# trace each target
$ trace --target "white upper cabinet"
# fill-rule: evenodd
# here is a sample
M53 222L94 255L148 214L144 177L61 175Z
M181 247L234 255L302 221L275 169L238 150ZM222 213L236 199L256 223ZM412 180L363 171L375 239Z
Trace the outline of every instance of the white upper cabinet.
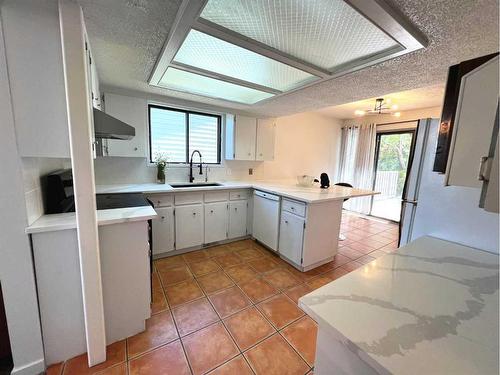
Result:
M147 157L146 137L147 121L147 103L146 99L129 97L107 93L104 95L105 105L105 112L110 115L134 127L136 134L131 140L117 140L111 139L107 140L107 151L106 156L131 157Z
M7 0L2 3L2 23L5 41L5 49L9 72L9 77L19 154L24 157L46 157L69 158L70 154L67 112L58 6L58 1Z
M257 122L256 118L236 115L234 123L234 160L255 160L255 153L256 131Z
M252 117L237 115L228 115L226 117L226 160L233 160L264 161L274 160L275 124L274 119L259 119Z
M256 160L261 161L274 161L275 136L275 132L276 126L275 119L258 119L257 122L256 152Z
M479 177L481 159L489 156L498 101L499 83L499 60L497 56L469 73L462 78L450 151L448 159L446 185L453 185L477 188L481 188L483 183Z

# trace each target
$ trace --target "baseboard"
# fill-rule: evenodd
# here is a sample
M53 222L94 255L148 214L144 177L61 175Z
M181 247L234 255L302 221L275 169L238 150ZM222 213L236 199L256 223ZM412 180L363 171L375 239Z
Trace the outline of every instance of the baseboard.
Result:
M45 372L45 363L43 358L25 365L20 367L19 366L15 366L11 372L11 375L34 375L41 374Z
M167 252L157 254L153 254L153 258L154 260L166 257L183 254L198 250L204 249L208 249L208 248L226 244L252 238L249 234L244 236L225 240L208 244L183 249L179 249Z

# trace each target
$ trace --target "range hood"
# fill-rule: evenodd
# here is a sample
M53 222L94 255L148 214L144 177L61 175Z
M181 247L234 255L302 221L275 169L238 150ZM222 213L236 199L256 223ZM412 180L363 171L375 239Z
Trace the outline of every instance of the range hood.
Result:
M113 139L128 140L132 139L135 135L135 128L113 117L98 109L93 108L95 139Z

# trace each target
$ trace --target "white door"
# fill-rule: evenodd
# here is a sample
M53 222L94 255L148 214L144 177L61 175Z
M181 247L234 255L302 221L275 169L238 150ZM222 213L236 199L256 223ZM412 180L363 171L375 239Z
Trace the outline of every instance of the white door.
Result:
M304 224L305 220L293 214L283 211L281 214L281 218L279 240L279 253L293 262L298 265L301 265L302 261L303 236L304 232Z
M204 231L203 222L203 205L199 204L195 205L177 206L175 209L175 222L176 244L176 249L183 249L196 246L203 244Z
M210 243L225 240L227 237L228 207L228 202L218 202L216 203L206 203L204 207L205 213L204 243Z
M155 210L158 214L157 218L152 220L153 248L153 254L158 254L168 252L174 250L175 232L173 209L172 207L168 207L164 208L156 208Z
M270 161L274 160L275 136L275 119L257 119L257 128L256 151L256 160L263 161Z
M274 251L278 251L278 237L280 202L280 198L281 197L255 190L254 198L253 237Z
M247 233L247 200L241 200L239 201L234 201L230 202L229 207L229 238L235 238L245 236Z
M256 118L237 115L235 118L235 148L234 152L235 156L234 159L239 160L255 160L256 129Z

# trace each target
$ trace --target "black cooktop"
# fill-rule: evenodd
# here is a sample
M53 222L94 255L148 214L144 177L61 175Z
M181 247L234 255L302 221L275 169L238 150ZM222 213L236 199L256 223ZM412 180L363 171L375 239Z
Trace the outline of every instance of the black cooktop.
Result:
M111 209L133 207L147 206L151 205L145 196L141 193L117 193L113 194L96 194L96 202L97 210ZM62 212L75 212L75 206L73 197L69 198L66 207L68 208Z
M97 210L108 209L122 208L131 207L148 206L151 204L149 202L142 193L118 193L114 194L97 194L96 197Z

